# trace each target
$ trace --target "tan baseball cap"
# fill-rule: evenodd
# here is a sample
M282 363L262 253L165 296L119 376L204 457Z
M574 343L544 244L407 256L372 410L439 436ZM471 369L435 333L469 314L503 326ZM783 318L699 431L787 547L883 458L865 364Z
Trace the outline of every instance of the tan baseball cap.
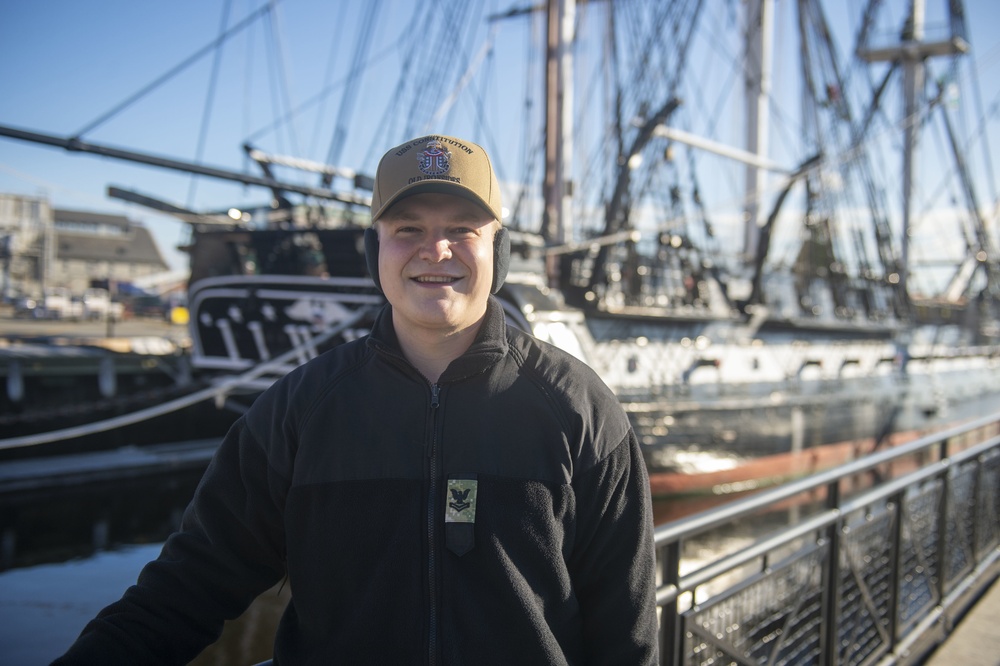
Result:
M499 186L489 157L483 148L477 144L453 137L438 135L430 135L408 141L389 150L381 159L376 174L371 206L371 215L373 223L393 204L406 196L427 192L437 192L457 195L477 203L493 215L496 220L502 221L502 208Z

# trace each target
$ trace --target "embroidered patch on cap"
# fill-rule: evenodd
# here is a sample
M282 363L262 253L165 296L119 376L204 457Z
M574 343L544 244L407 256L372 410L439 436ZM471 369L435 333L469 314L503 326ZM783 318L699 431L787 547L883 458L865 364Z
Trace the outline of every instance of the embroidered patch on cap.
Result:
M452 523L475 523L477 492L477 479L449 479L447 485L446 509L445 522Z
M439 140L431 140L427 144L423 151L418 155L418 167L421 172L430 176L439 176L448 172L451 166L450 159L452 154Z

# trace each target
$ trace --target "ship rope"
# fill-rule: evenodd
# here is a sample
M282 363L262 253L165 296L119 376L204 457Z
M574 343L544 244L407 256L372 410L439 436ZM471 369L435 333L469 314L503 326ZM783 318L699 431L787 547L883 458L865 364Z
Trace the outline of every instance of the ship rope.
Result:
M180 73L220 46L224 42L243 31L254 23L262 16L272 11L272 4L267 4L249 15L233 27L168 71L99 117L83 127L74 134L74 138L78 139L102 125L136 102Z
M226 378L215 385L159 405L93 423L42 433L0 440L0 451L33 446L95 434L130 425L168 414L210 399L220 401L234 391L246 386L260 388L259 379L271 373L269 385L285 374L289 364L298 365L300 360L309 358L315 350L374 312L374 307L360 308L353 316L327 331L308 339L272 360L260 363L240 375Z
M202 162L207 141L212 111L212 101L215 97L220 67L222 60L222 48L216 48L214 54L206 99L202 112L202 117L197 144L195 158L196 163ZM219 32L220 38L225 36L232 2L228 0L224 4ZM195 197L197 189L198 179L194 176L190 178L186 208L192 208L195 202Z

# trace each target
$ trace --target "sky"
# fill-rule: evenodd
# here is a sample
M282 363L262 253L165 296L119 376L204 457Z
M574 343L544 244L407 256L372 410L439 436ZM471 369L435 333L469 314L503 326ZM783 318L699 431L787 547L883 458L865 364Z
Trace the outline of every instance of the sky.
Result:
M234 36L219 61L210 52L116 115L99 122L103 116L218 38L222 24L231 26L261 6L261 0L178 0L168 3L127 0L5 0L0 5L0 124L65 137L82 132L87 141L257 173L242 155L241 144L248 137L270 150L323 162L329 156L336 117L352 112L339 162L370 172L388 143L378 143L385 101L402 67L400 44L432 34L424 26L412 25L412 1L383 0L377 16L378 36L367 49L369 75L346 95L332 94L316 101L316 89L347 91L342 74L359 48L356 29L371 1L288 0L278 3L269 41L262 21ZM186 268L186 257L174 248L185 241L185 223L106 196L108 185L127 188L201 211L261 203L266 191L189 176L0 137L0 192L47 196L58 207L125 214L150 226L172 268ZM471 70L481 65L478 43L493 38L500 55L489 62L498 89L523 66L527 22L488 23L487 16L530 3L503 0L454 4L468 7L481 34L428 39L427 47ZM983 105L996 107L1000 99L1000 4L992 0L965 0ZM503 152L526 141L518 127L519 109L501 103L488 110L498 134L506 137ZM268 132L270 118L306 105L292 132ZM837 0L831 13L860 11L862 0ZM709 0L711 11L724 15L739 3ZM448 93L430 82L426 94L441 103ZM454 135L470 130L467 121L450 117ZM513 159L505 157L507 177L515 179ZM995 176L984 185L984 197L997 188ZM888 0L897 15L902 14L902 0ZM926 0L938 14L946 0ZM1000 140L1000 130L993 121L991 141ZM213 104L204 103L211 89Z
M226 2L192 0L158 3L107 0L83 3L70 0L14 0L0 4L0 87L0 124L66 137L73 136L216 39ZM187 257L174 248L185 239L186 224L106 196L109 184L132 189L200 210L266 199L266 193L203 178L194 185L188 175L0 138L0 191L47 196L59 207L122 213L150 225L171 268L185 268ZM241 52L220 65L203 147L198 148L214 63L210 53L84 136L91 142L194 161L248 171L241 148L242 139L267 122L274 107L263 108L251 121L228 110L244 106L243 80L232 61L245 57ZM319 42L337 17L323 2L280 4L283 34L296 34L301 43ZM320 77L327 55L296 50L295 40L286 38L285 49L294 52L294 66L298 82ZM261 28L244 31L248 50L263 50ZM246 2L232 3L230 24L250 11Z
M376 38L369 47L365 80L347 98L353 101L352 121L340 162L372 174L379 155L393 143L374 143L373 128L391 91L378 81L393 82L402 64L399 43L421 37L407 22L416 4L406 0L331 2L324 0L281 0L270 22L258 20L229 39L219 61L209 50L182 69L178 67L220 37L222 25L233 26L265 5L261 0L184 0L168 3L103 0L83 3L73 0L7 0L0 5L0 124L63 137L81 134L86 141L260 174L245 158L241 145L249 137L270 151L323 162L329 154L335 121L343 112L344 73L358 47L355 29L369 6L378 5ZM151 226L172 267L185 267L187 258L173 248L184 239L186 226L174 219L106 197L109 184L131 189L201 211L265 202L268 192L204 178L193 185L190 176L0 137L0 192L47 196L58 207L124 213ZM511 6L506 0L471 3L450 1L453 6L472 5L471 16L486 34L486 15ZM268 131L273 119L301 106L293 131ZM101 118L162 76L166 81L102 123ZM475 56L474 43L457 34L446 48ZM317 102L319 88L333 90Z

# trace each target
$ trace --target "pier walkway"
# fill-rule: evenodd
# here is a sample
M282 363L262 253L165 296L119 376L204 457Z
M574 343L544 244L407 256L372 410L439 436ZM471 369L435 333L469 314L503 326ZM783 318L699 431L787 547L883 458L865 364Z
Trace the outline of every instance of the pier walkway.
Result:
M207 439L145 446L141 447L133 446L110 450L71 455L52 456L0 462L0 497L36 493L51 493L58 489L104 482L120 482L127 479L182 472L188 470L204 470L221 441L218 437Z
M1000 620L1000 582L994 582L991 586L969 611L943 643L924 662L925 666L1000 666L1000 632L997 627Z
M656 528L659 575L657 602L661 610L661 663L666 665L763 664L877 665L956 664L1000 666L1000 633L995 630L1000 604L1000 414L994 414Z

